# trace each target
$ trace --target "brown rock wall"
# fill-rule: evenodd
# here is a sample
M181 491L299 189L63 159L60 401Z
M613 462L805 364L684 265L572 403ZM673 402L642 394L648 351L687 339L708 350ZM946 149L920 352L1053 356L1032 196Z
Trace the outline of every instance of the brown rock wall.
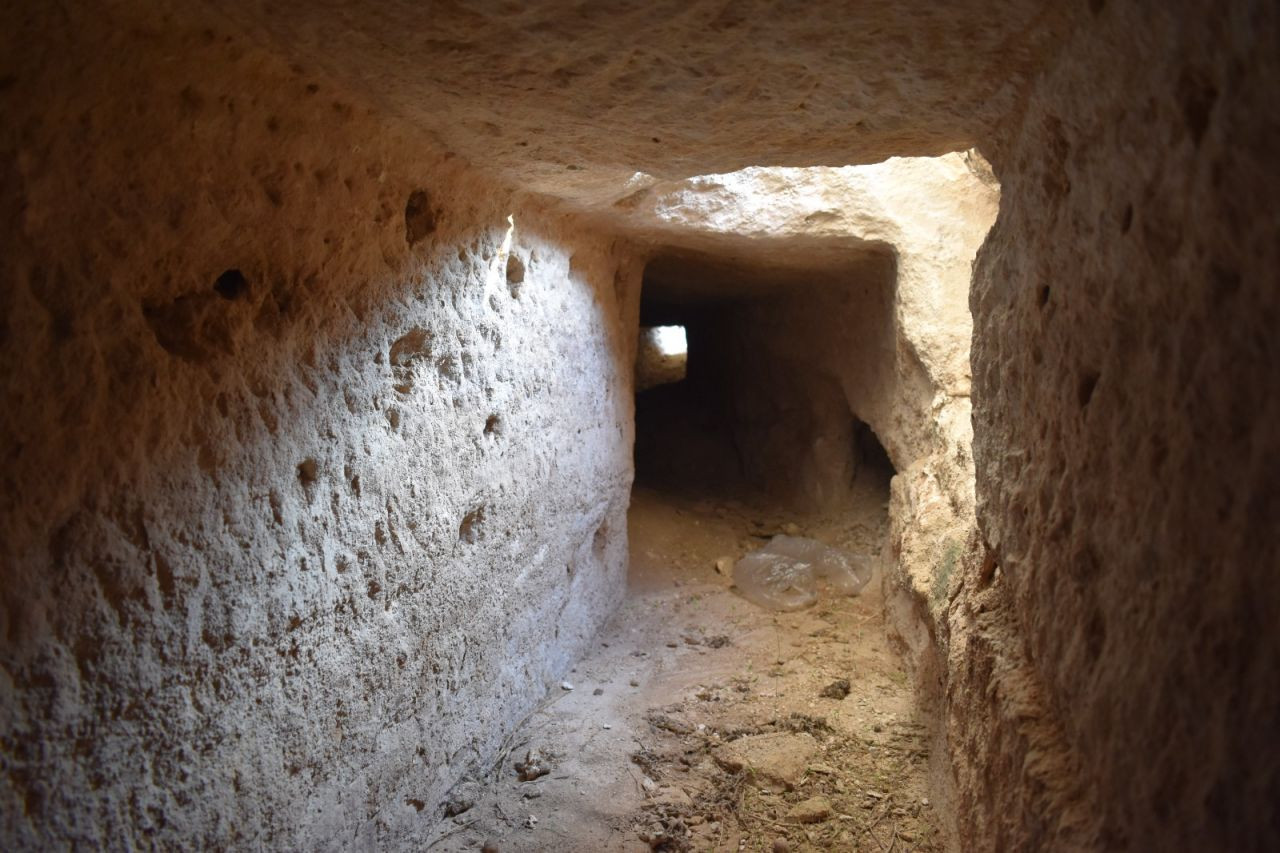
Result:
M1280 793L1280 682L1267 675L1280 655L1277 525L1280 520L1280 430L1276 429L1280 257L1273 201L1280 189L1275 167L1278 13L1268 4L1098 5L1096 17L1029 94L1027 108L995 153L1005 202L974 273L974 415L980 525L988 550L973 561L950 622L965 648L952 648L951 727L960 776L962 837L1012 848L1059 846L1147 849L1261 849L1280 832L1275 804Z

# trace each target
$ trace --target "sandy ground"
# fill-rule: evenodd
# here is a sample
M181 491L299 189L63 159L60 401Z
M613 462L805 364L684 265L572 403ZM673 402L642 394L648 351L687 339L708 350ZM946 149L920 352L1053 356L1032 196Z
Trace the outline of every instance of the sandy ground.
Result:
M598 646L568 677L573 690L558 689L514 734L489 776L457 786L430 849L524 851L764 850L933 850L942 847L926 788L927 750L923 726L915 720L907 678L884 636L879 573L857 598L823 596L815 607L795 613L767 612L731 592L731 578L717 571L715 561L761 547L774 532L799 532L861 553L875 553L884 538L886 484L872 481L860 487L854 509L837 520L786 516L732 502L713 502L636 490L630 515L631 571L628 599L598 639ZM848 680L849 694L838 699L840 679Z

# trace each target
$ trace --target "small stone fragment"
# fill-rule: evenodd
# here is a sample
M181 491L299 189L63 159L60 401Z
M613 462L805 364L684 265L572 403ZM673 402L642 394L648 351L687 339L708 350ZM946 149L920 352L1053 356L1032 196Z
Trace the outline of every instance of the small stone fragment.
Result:
M482 794L482 788L474 782L468 780L458 784L449 792L444 802L444 813L446 817L453 817L471 809Z
M782 838L774 839L772 846L773 853L790 853L791 848L788 842Z
M681 720L662 714L655 713L649 716L649 723L656 728L668 731L678 735L686 735L692 733L694 729L691 725Z
M841 678L834 681L823 689L820 694L824 698L829 698L838 700L842 700L847 697L850 692L851 686L849 680Z
M500 853L500 849L496 843L492 841L486 841L481 848L481 853Z
M716 560L714 565L716 573L726 577L731 576L734 561L732 557L721 557Z
M787 814L787 819L802 823L815 823L823 821L830 817L832 810L831 802L825 797L815 796L793 806Z
M449 799L445 804L444 813L446 817L452 817L463 813L469 810L473 807L474 803L470 798L459 796Z
M683 813L693 808L693 802L689 795L681 788L674 786L663 786L654 791L649 791L654 805L665 806L679 813Z
M561 689L566 691L570 691L574 690L574 686L570 682L566 681L562 681L560 685Z
M713 753L714 761L730 773L747 772L752 783L758 786L792 790L803 776L805 768L817 751L817 741L807 733L775 733L743 737L716 749Z
M524 761L517 762L514 766L520 781L532 781L550 773L554 765L554 755L539 749L527 751Z
M597 696L603 695L604 692L602 688L595 688L592 695Z

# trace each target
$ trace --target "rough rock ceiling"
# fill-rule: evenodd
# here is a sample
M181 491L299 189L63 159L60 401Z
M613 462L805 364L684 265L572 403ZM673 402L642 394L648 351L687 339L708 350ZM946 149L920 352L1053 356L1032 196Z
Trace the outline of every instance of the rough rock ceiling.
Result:
M826 241L793 238L789 240L724 240L711 251L683 248L670 248L658 251L645 268L644 297L653 305L671 307L719 304L724 300L759 297L784 291L851 281L877 282L891 287L894 273L894 258L888 247L850 242L833 247ZM812 250L812 259L807 265L790 253L797 242ZM784 253L783 261L771 263L772 257Z
M446 148L522 187L592 207L626 195L628 180L637 170L667 179L727 172L750 165L837 165L876 162L892 155L934 155L987 142L1002 117L1017 109L1019 92L1066 30L1074 5L982 0L881 0L797 2L774 0L625 0L621 2L415 2L411 0L259 0L222 10L244 31L269 39L298 62L320 68L437 137Z
M616 203L607 220L653 249L645 276L645 299L674 303L702 302L851 279L892 281L900 258L909 265L923 258L935 269L925 277L938 278L937 262L948 253L941 247L976 246L991 225L1000 193L987 161L974 152L934 157L892 158L882 163L832 168L751 167L734 173L650 184ZM972 257L962 258L966 278Z

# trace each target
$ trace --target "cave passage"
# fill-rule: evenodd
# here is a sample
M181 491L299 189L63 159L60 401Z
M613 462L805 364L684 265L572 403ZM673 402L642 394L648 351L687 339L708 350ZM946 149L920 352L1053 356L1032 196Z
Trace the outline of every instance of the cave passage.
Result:
M655 849L742 849L739 844L801 837L776 822L824 824L811 837L820 849L856 848L853 831L831 818L845 794L875 777L878 795L902 811L895 833L925 850L939 849L944 829L928 798L929 744L900 655L886 642L881 571L857 596L840 595L822 583L817 605L795 613L766 609L740 596L734 584L734 562L780 534L813 538L876 567L887 542L891 461L872 428L856 415L827 351L860 352L867 340L824 340L815 316L871 314L891 327L870 326L873 340L893 339L892 314L882 310L892 288L892 267L860 256L825 261L822 269L760 268L751 260L661 251L648 263L642 282L636 374L635 482L628 514L628 595L552 699L515 732L523 767L552 772L566 784L482 785L455 794L470 812L547 815L555 827L572 826L576 843L600 850L627 849L630 832ZM518 848L540 824L517 828L491 824L486 837L497 849ZM443 839L457 827L445 820L438 831Z
M1280 490L1280 240L1276 239L1280 2L1244 1L674 3L66 0L5 5L0 17L0 851L130 849L531 851L1280 850Z
M872 428L853 411L839 375L824 359L824 342L814 338L823 332L806 321L833 302L856 314L876 307L857 303L862 294L889 286L889 282L865 281L868 271L857 264L820 271L760 271L722 260L661 253L648 267L643 280L640 313L641 329L675 327L685 329L688 349L682 376L673 376L669 367L641 353L636 370L636 487L692 498L717 499L802 513L837 513L851 505L857 485L874 489L886 503L893 465ZM843 341L851 352L860 349L857 341ZM891 329L877 329L878 335L891 336Z
M917 696L902 652L921 638L893 634L886 621L904 596L888 579L899 547L907 547L930 588L947 592L933 555L964 533L964 519L953 516L973 478L951 447L967 443L969 259L994 215L997 186L975 169L969 154L855 170L750 170L705 181L724 193L714 206L681 184L662 207L672 225L656 239L640 275L636 322L634 480L628 512L627 596L560 688L515 734L530 761L575 781L570 788L549 785L536 792L539 807L597 849L625 849L615 827L624 825L655 849L741 849L741 844L805 839L817 849L868 849L875 831L861 837L831 817L874 777L876 797L859 805L895 819L894 837L924 851L944 848L948 818L930 801L930 774L938 772L937 725ZM734 579L737 562L781 536L814 539L861 567L871 580L853 596L820 579L815 605L787 613L746 599ZM505 814L520 810L529 791L489 784L469 796ZM957 199L967 194L984 202L952 216L919 216L918 198ZM891 227L896 245L865 235L864 207ZM774 202L798 196L823 207L772 214ZM529 837L500 826L489 834L499 848ZM699 220L704 207L730 212L730 224ZM823 194L839 196L851 219L830 213ZM945 477L958 499L926 490ZM896 460L908 466L898 491ZM786 827L820 825L807 835ZM821 773L807 771L821 751ZM632 766L617 766L620 748Z

